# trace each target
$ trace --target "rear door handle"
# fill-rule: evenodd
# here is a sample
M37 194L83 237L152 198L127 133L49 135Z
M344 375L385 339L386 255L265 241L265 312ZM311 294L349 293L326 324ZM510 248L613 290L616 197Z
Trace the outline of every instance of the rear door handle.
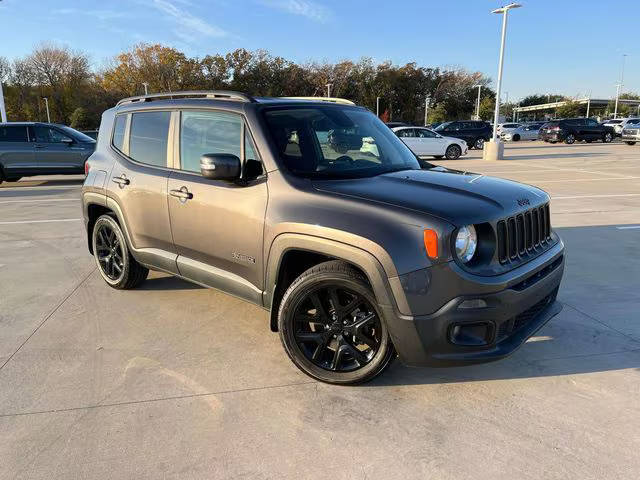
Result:
M46 145L36 144L35 147L37 149L42 149L46 148Z
M125 186L130 184L130 180L123 174L119 177L114 177L113 176L112 181L116 183L122 188Z
M183 186L179 189L170 190L170 195L179 198L181 202L185 202L186 200L194 198L193 197L193 193L189 192L186 186Z

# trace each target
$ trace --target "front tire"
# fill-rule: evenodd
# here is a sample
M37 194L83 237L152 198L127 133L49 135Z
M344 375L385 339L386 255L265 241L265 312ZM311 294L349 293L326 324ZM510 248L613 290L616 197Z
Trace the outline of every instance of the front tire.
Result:
M101 275L107 284L116 289L131 289L140 285L147 277L149 270L134 259L129 250L123 233L119 225L114 218L109 215L102 215L97 220L92 231L92 242L94 257Z
M634 145L637 143L634 141L626 141L625 143L628 145Z
M518 134L516 134L512 136L512 140L515 142L516 142L520 140L520 135Z
M460 147L457 145L449 145L446 150L445 155L447 159L452 160L458 159L461 155L462 152Z
M278 314L278 326L280 339L287 354L295 365L306 374L323 382L340 385L357 384L371 380L385 370L396 355L384 319L373 292L365 277L346 263L339 261L328 261L315 266L302 273L289 287L282 298Z

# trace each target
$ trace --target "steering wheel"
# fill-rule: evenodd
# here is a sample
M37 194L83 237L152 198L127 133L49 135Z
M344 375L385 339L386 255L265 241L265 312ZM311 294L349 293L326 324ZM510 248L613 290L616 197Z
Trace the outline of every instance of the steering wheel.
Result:
M354 160L354 159L347 155L342 155L338 157L335 159L331 161L333 162L353 162Z

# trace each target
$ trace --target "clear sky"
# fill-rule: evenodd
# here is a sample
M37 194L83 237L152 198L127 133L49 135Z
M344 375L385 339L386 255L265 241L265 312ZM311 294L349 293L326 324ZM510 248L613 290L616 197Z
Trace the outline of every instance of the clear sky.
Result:
M13 58L25 55L41 42L52 42L83 50L89 54L95 67L100 67L107 59L139 42L162 43L179 49L192 56L203 56L209 53L225 53L239 47L250 49L264 48L275 54L296 61L354 59L367 55L377 61L389 59L396 63L416 62L425 66L461 66L496 78L501 18L488 12L502 3L490 0L397 0L393 2L370 0L66 0L0 0L0 55ZM615 84L620 77L622 54L627 54L623 90L640 93L640 49L638 39L638 22L640 18L640 2L627 0L523 0L523 8L512 11L509 18L503 91L509 92L510 101L529 94L553 92L573 96L577 95L609 98L615 95Z

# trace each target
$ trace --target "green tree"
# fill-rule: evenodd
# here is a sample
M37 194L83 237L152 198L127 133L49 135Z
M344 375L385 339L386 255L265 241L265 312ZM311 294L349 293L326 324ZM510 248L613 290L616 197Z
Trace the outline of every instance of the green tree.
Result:
M556 115L560 118L565 118L583 116L586 111L586 106L582 105L575 101L571 100L567 100L565 104L561 106L556 109Z
M72 113L70 119L70 127L81 130L88 128L88 121L87 114L86 110L82 107L77 107Z

